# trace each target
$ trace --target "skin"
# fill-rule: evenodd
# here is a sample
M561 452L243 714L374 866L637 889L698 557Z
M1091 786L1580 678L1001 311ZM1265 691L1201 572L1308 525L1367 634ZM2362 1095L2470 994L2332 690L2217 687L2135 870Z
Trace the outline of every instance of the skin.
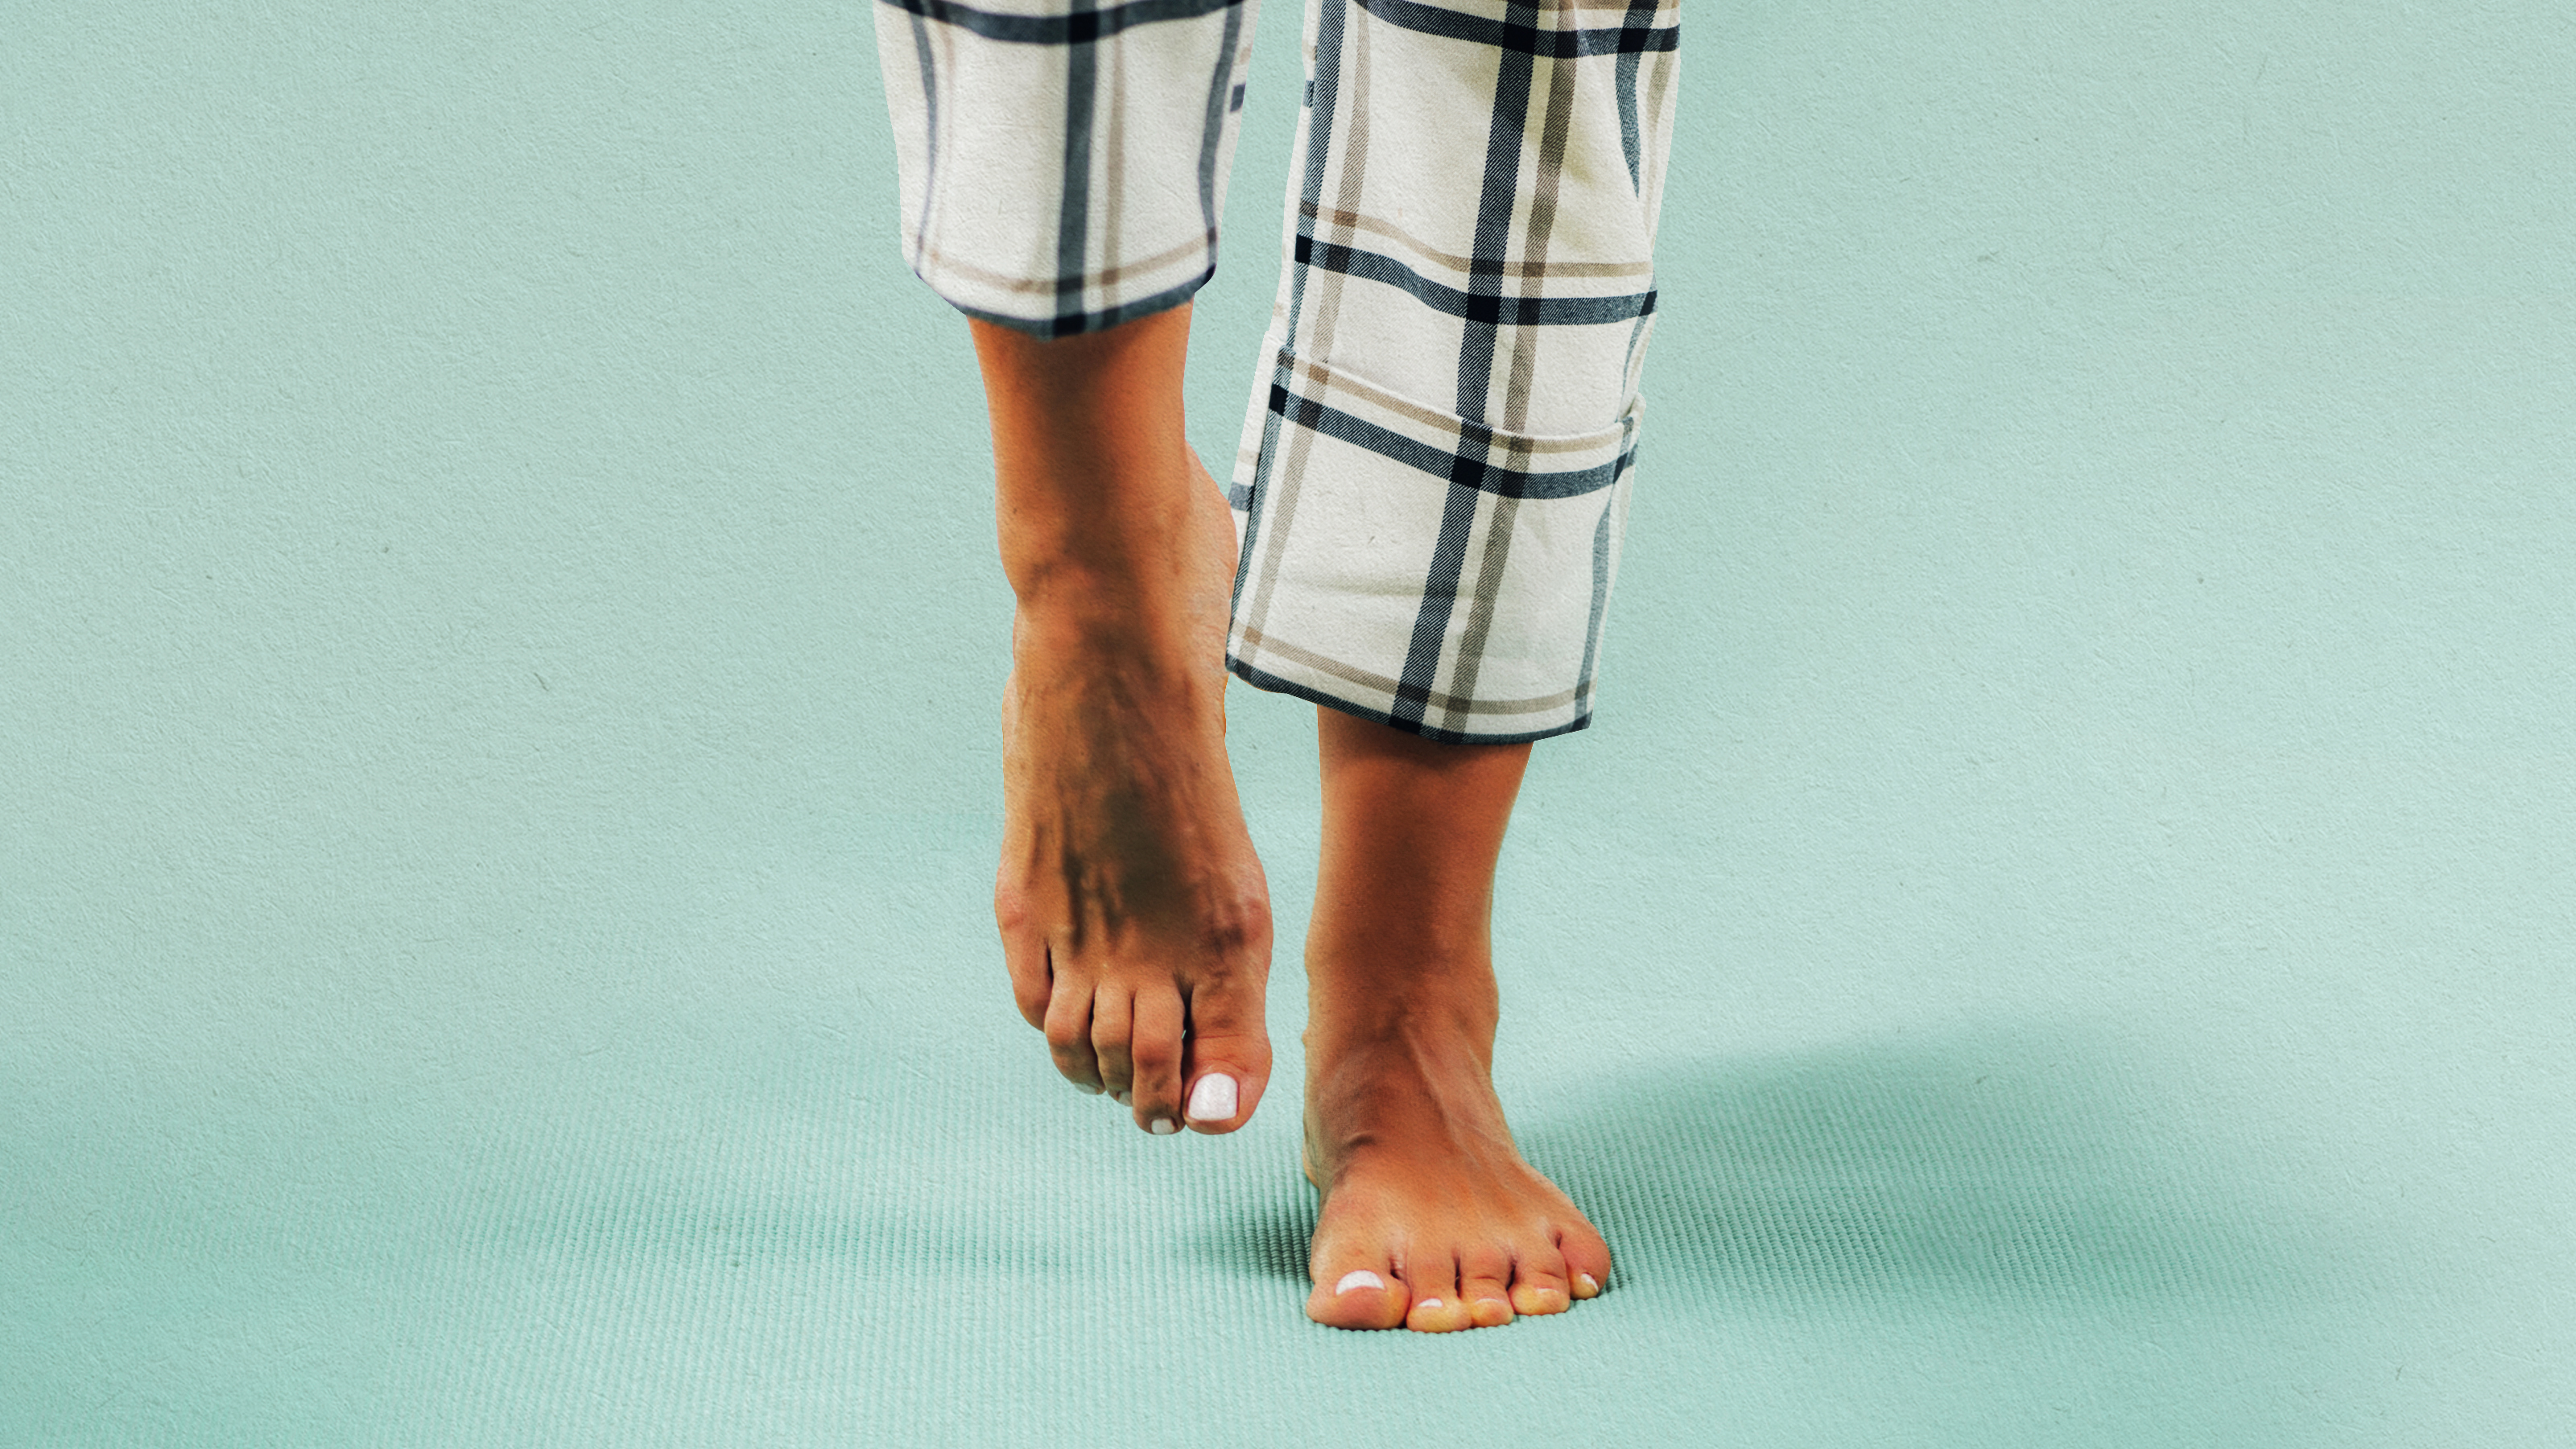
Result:
M1190 1087L1214 1072L1237 1081L1236 1111L1189 1127L1208 1134L1235 1131L1258 1106L1272 1063L1263 1010L1272 937L1266 882L1245 828L1225 752L1223 637L1235 555L1230 515L1183 437L1179 390L1189 322L1186 306L1099 333L1042 343L1010 329L973 323L993 421L1001 559L1016 596L1013 667L1004 698L1005 826L994 908L1020 1013L1044 1033L1058 1070L1079 1087L1122 1100L1141 1129L1177 1130Z
M1272 1066L1263 1012L1272 933L1265 877L1246 831L1224 747L1224 633L1237 552L1224 499L1185 440L1180 393L1190 315L1186 305L1105 331L1046 342L980 321L971 325L992 419L1000 556L1017 601L1004 705L1005 835L993 899L1015 1000L1068 1081L1116 1100L1143 1131L1231 1133L1257 1110ZM1310 1256L1309 1317L1337 1327L1447 1331L1562 1310L1609 1280L1610 1252L1582 1213L1517 1155L1489 1076L1498 1003L1488 933L1494 867L1530 746L1447 745L1334 710L1318 710L1326 830L1310 935L1304 1167L1324 1199ZM1185 1117L1195 1087L1214 1074L1238 1084L1233 1110L1205 1121ZM1378 1286L1340 1287L1352 1273L1374 1274Z
M1499 1006L1489 927L1495 865L1531 745L1448 745L1335 711L1318 710L1325 813L1321 865L1306 952L1310 1004L1304 1157L1306 1174L1324 1196L1310 1255L1309 1317L1332 1326L1441 1331L1506 1324L1517 1314L1557 1313L1609 1280L1610 1250L1585 1216L1517 1153L1489 1075ZM1374 1272L1388 1286L1335 1291L1352 1271Z

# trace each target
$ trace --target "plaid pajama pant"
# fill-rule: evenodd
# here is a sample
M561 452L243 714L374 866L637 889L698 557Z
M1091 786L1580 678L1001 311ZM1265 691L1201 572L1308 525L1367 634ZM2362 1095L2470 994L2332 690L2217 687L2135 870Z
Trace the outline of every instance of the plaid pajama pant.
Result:
M1288 188L1282 277L1229 490L1241 549L1226 662L1244 680L1452 743L1530 741L1588 725L1605 613L1618 561L1641 409L1637 383L1655 306L1652 258L1676 88L1677 0L1308 0L1305 97ZM1100 329L1182 303L1212 274L1257 0L879 0L879 50L898 147L905 258L934 291L969 315L1049 337Z

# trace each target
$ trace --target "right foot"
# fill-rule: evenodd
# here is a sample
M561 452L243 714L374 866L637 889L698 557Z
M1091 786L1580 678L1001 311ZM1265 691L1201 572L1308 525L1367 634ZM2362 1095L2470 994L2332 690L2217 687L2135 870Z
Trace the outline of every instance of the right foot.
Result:
M1597 1230L1564 1192L1520 1157L1489 1078L1494 1026L1492 971L1482 956L1444 964L1400 949L1380 955L1355 942L1347 952L1309 953L1317 1005L1309 1028L1304 1170L1322 1198L1310 1251L1308 1317L1331 1327L1439 1332L1510 1323L1517 1314L1554 1314L1597 1294L1611 1271L1610 1251Z
M1140 570L1104 580L1065 570L1040 598L1022 597L1013 626L1014 667L1005 691L1005 828L994 902L1015 997L1024 1019L1044 1032L1058 1070L1082 1090L1114 1096L1147 1132L1232 1132L1254 1112L1272 1067L1263 1009L1272 934L1264 876L1243 821L1224 745L1224 631L1236 555L1230 514L1194 453L1186 455L1188 505Z
M1309 1256L1309 1317L1333 1327L1444 1331L1509 1323L1516 1314L1550 1314L1597 1293L1611 1271L1608 1245L1566 1195L1519 1156L1489 1076L1501 1002L1491 963L1491 904L1498 854L1530 746L1441 744L1330 709L1318 710L1325 811L1314 916L1309 928L1305 1172L1323 1196Z

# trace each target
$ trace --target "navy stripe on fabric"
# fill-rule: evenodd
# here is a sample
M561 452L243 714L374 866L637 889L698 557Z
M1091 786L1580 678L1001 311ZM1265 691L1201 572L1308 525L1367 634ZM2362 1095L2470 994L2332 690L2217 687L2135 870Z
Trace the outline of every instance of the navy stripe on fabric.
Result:
M1643 47L1623 47L1616 68L1615 91L1624 155L1634 189L1641 189L1641 149L1636 82ZM1626 30L1641 32L1650 29L1658 0L1631 0L1625 22Z
M1589 714L1597 656L1610 586L1609 553L1612 517L1617 498L1604 498L1592 541L1591 560L1591 593L1583 652L1576 683L1576 706L1578 711ZM1629 447L1620 460L1623 470L1634 456L1634 438L1632 433Z
M1228 7L1220 52L1211 82L1205 114L1197 180L1205 232L1212 261L1219 238L1219 221L1215 201L1218 157L1224 126L1233 105L1238 105L1243 87L1233 79L1233 64L1240 37L1243 13L1238 5Z
M1508 297L1468 293L1430 280L1393 257L1346 245L1318 241L1302 229L1295 240L1293 252L1296 263L1399 288L1432 309L1476 323L1520 326L1601 324L1628 320L1653 313L1656 295L1654 290L1601 297Z
M1612 461L1581 469L1542 471L1510 469L1466 455L1466 447L1455 450L1429 445L1316 400L1291 396L1285 388L1273 385L1268 411L1280 420L1351 445L1467 489L1520 499L1566 499L1587 495L1609 487L1633 455L1633 444ZM1468 425L1477 452L1490 445L1491 430Z
M994 13L950 0L878 0L933 21L953 25L981 37L1008 43L1066 45L1093 41L1144 24L1198 18L1239 7L1240 0L1135 0L1107 9L1056 16L1034 16Z
M1500 313L1501 262L1509 260L1534 56L1507 46L1497 56L1485 161L1473 238L1471 284L1457 365L1455 414L1471 419L1485 412ZM1444 503L1393 708L1427 718L1428 697L1436 680L1464 570L1466 546L1478 513L1491 431L1477 428L1461 434L1449 476L1453 486ZM1513 0L1506 12L1513 22L1525 25L1537 15L1529 0Z
M1096 47L1078 44L1066 50L1066 113L1057 253L1058 274L1056 304L1058 316L1081 314L1085 288L1089 221L1090 161L1098 61ZM1093 12L1078 8L1070 20L1088 19Z
M1483 19L1411 0L1354 0L1374 17L1401 28L1535 56L1566 58L1678 50L1678 26L1637 29L1629 26L1560 30ZM1067 16L1034 16L996 13L952 0L878 0L932 21L954 25L982 37L1007 43L1067 45L1094 40L1145 24L1198 18L1237 6L1241 0L1136 0L1108 9Z
M1616 27L1568 30L1543 29L1528 23L1490 20L1414 0L1351 0L1373 17L1396 27L1525 55L1567 59L1601 55L1678 50L1678 25L1640 30L1625 23ZM1515 5L1515 14L1529 7Z
M949 304L968 317L1003 326L1047 340L1103 330L1174 307L1191 298L1213 275L1213 265L1183 284L1115 308L1091 312L1072 312L1051 318L1035 320L953 302Z

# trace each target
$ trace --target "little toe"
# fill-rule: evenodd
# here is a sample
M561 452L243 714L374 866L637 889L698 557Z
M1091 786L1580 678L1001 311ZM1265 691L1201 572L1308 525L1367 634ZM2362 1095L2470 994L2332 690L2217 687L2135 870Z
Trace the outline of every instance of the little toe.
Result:
M1087 984L1076 986L1059 981L1059 986L1052 994L1041 1025L1058 1072L1084 1091L1097 1094L1106 1089L1091 1040L1093 995Z
M1180 1093L1184 1015L1177 990L1167 985L1140 991L1134 999L1130 1049L1133 1109L1138 1125L1159 1136L1178 1132L1183 1114Z
M1568 1230L1560 1234L1559 1247L1565 1262L1571 1296L1577 1299L1587 1299L1598 1295L1610 1281L1611 1257L1607 1245L1586 1223L1577 1230Z
M1306 1310L1310 1319L1326 1326L1359 1330L1379 1330L1397 1328L1405 1322L1408 1298L1405 1288L1384 1262L1372 1267L1354 1267L1318 1274Z

